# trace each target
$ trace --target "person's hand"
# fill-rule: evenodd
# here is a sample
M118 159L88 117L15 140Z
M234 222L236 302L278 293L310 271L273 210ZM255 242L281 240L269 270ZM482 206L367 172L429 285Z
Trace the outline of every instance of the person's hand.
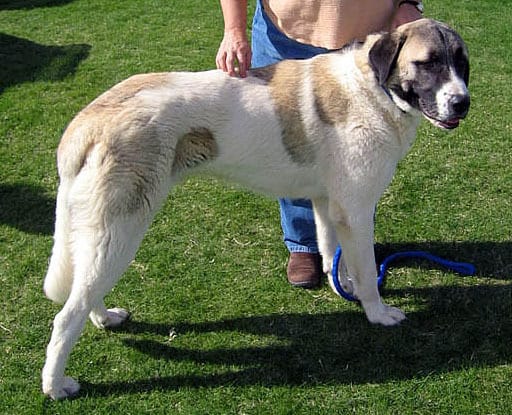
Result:
M217 68L222 70L232 76L236 76L237 74L241 77L245 77L250 66L251 58L251 50L245 29L236 29L238 30L225 31L224 36L216 56L216 62Z

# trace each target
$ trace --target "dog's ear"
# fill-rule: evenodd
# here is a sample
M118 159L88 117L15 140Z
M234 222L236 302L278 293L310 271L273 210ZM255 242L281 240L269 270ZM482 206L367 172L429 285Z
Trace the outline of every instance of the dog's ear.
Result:
M405 42L405 36L398 32L384 33L379 40L377 40L371 48L369 52L369 61L372 68L376 74L380 85L384 85L391 73L392 69L395 65L399 54L402 47Z

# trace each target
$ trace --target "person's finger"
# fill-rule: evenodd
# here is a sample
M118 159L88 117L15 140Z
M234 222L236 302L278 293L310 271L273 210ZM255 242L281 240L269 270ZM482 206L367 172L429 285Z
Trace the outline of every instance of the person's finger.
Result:
M231 76L233 76L237 73L235 72L236 64L236 60L234 52L229 52L226 57L225 60L225 64L227 73Z
M250 57L247 51L239 51L238 55L237 56L239 71L239 75L242 77L246 77L247 76L247 72L249 68L250 62Z
M216 57L216 67L221 70L225 72L227 71L226 64L226 54L223 50L219 50Z

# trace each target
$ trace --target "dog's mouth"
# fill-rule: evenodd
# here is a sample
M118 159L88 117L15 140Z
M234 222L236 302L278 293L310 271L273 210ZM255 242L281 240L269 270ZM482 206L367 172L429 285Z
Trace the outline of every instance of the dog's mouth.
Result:
M459 126L460 122L463 118L461 117L456 117L446 120L440 120L433 117L424 112L424 116L435 126L446 130L451 130L456 128Z
M460 108L454 108L445 116L441 116L436 112L431 113L427 108L423 108L422 111L423 115L435 126L442 129L447 130L451 130L457 128L462 120L466 117L469 107L469 100L460 101L460 105L452 105Z
M448 130L454 129L458 127L460 123L461 118L454 118L449 120L443 121L427 117L432 124L440 128L442 128Z

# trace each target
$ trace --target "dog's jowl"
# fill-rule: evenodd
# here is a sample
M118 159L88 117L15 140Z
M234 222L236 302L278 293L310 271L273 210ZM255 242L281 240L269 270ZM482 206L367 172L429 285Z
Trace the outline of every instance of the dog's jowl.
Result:
M373 240L374 209L381 195L392 179L397 164L412 144L422 115L436 126L445 129L456 128L469 110L469 94L467 88L469 72L467 49L460 37L449 27L431 20L423 19L402 26L394 32L371 35L363 42L356 42L342 50L302 61L284 61L273 66L254 70L244 79L230 77L221 71L137 75L117 85L99 97L79 113L66 129L58 149L58 168L60 181L57 199L54 247L43 289L49 298L64 305L56 316L42 376L44 393L55 399L70 397L79 391L79 383L64 374L67 359L88 317L96 327L104 328L119 325L128 317L128 312L120 308L106 309L103 300L130 263L156 212L171 188L189 174L200 171L237 182L253 190L275 196L312 199L314 208L317 234L325 271L329 273L337 243L343 247L341 279L345 288L358 298L369 321L390 326L406 318L403 312L382 302L377 288Z

